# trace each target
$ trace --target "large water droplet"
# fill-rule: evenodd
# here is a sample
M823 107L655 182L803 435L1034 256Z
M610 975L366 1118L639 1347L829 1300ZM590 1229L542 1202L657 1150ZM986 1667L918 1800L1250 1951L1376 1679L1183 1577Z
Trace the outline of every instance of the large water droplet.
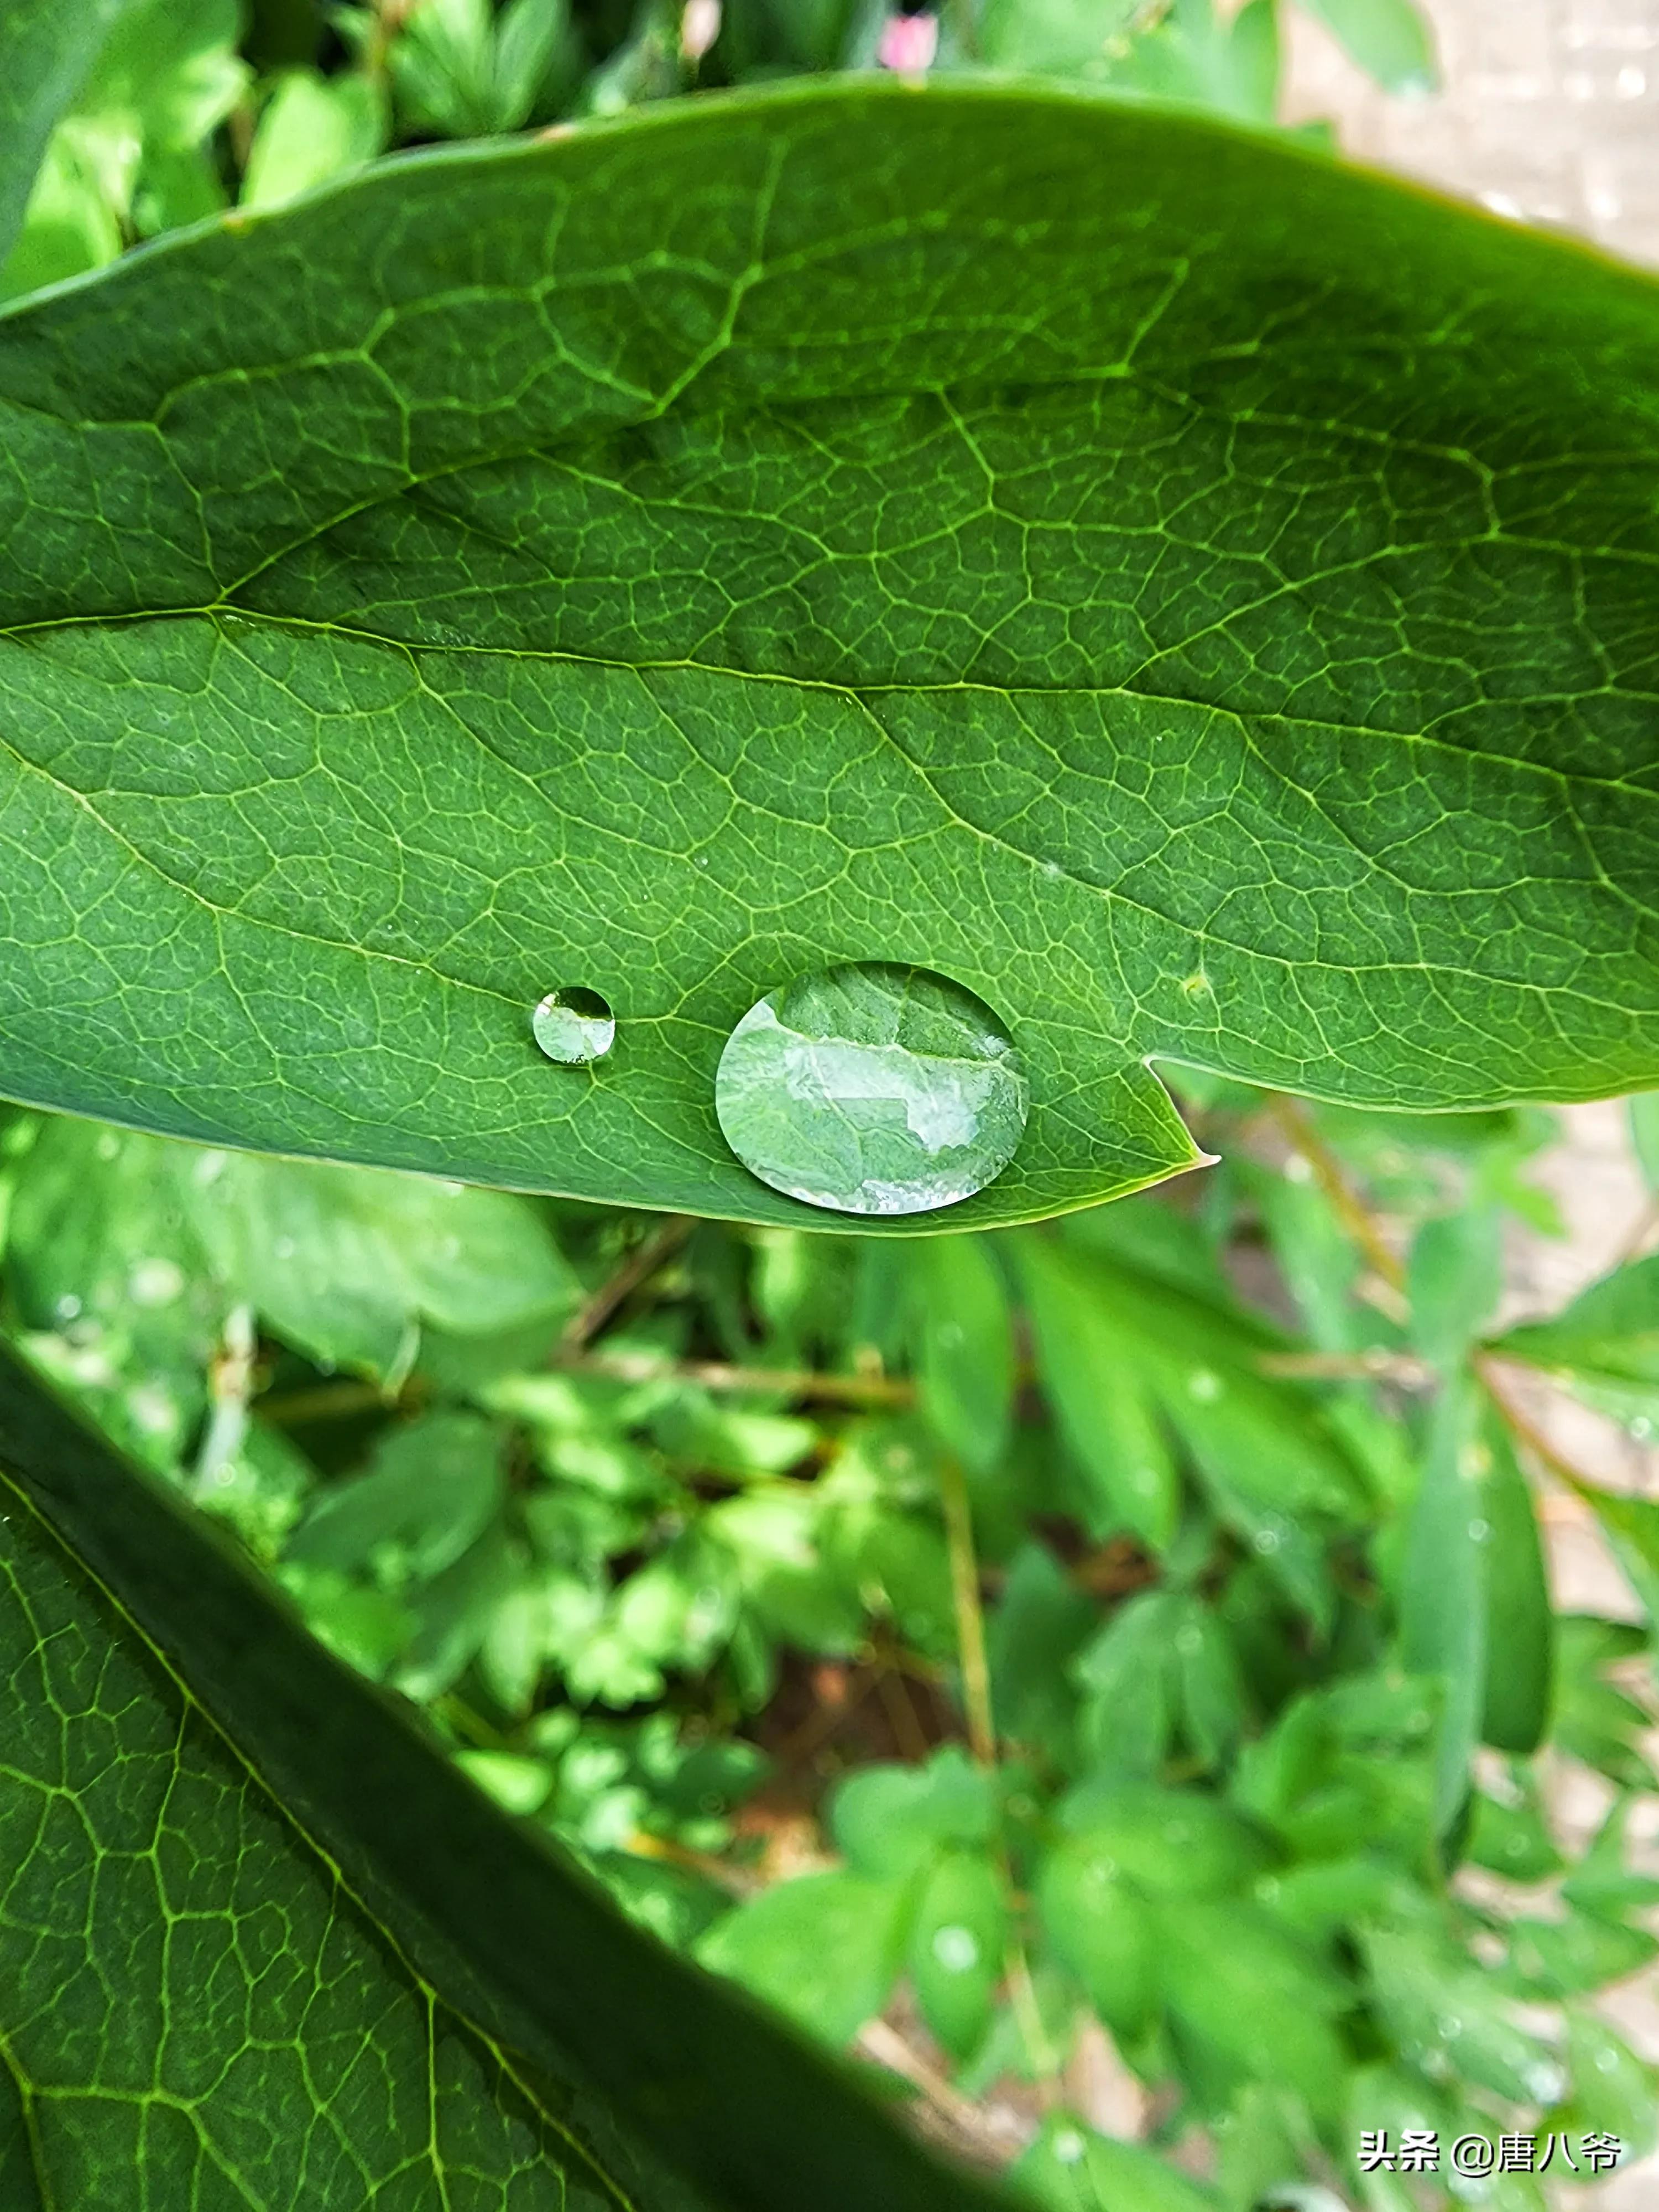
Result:
M549 991L536 1007L531 1019L533 1036L541 1050L550 1059L563 1065L586 1065L609 1052L615 1036L615 1022L610 1005L598 993L579 987Z
M762 998L739 1022L726 1045L716 1078L716 1111L726 1139L744 1164L772 1188L817 1206L853 1213L897 1216L957 1203L984 1188L1007 1165L1024 1133L1029 1091L1019 1056L994 1014L967 990L926 970L878 963L843 966L805 978Z

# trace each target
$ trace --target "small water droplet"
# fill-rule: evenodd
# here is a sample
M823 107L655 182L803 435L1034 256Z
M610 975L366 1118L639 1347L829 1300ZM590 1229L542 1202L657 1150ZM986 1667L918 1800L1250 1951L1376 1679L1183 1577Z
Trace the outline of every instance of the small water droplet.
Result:
M106 1130L99 1136L96 1147L97 1156L100 1161L110 1162L118 1157L121 1148L121 1142L114 1132Z
M1053 2152L1056 2161L1064 2165L1076 2164L1083 2159L1087 2147L1084 2136L1075 2129L1064 2129L1056 2133L1053 2139Z
M1630 1432L1636 1440L1644 1441L1653 1434L1653 1423L1648 1416L1638 1415L1630 1422Z
M536 1043L548 1058L562 1065L581 1066L596 1060L610 1051L615 1036L615 1022L610 1005L597 993L580 987L550 990L534 1009L531 1023Z
M1189 1374L1188 1383L1189 1395L1199 1402L1213 1402L1221 1394L1223 1386L1220 1377L1212 1370L1197 1368Z
M72 1293L65 1293L59 1296L55 1302L53 1310L56 1319L60 1322L73 1321L82 1311L82 1302L79 1297Z
M291 1237L283 1236L275 1240L273 1249L275 1256L279 1260L286 1261L294 1257L296 1248L295 1240Z
M1279 1549L1281 1540L1278 1533L1270 1528L1262 1527L1254 1533L1252 1541L1255 1548L1261 1554L1273 1554Z
M1485 1543L1491 1537L1491 1524L1484 1518L1475 1517L1468 1522L1468 1533L1471 1541L1476 1544Z
M843 1212L891 1216L934 1210L966 1199L989 1184L1011 1160L1024 1130L1030 1095L1020 1057L995 1015L963 988L926 970L885 963L848 964L799 980L761 999L744 1017L727 1041L716 1077L715 1103L720 1127L734 1153L762 1182L809 1204Z
M981 1953L978 1940L971 1930L963 1925L953 1923L940 1927L933 1936L932 1948L934 1960L948 1972L957 1973L968 1972L979 1963Z
M142 1258L131 1267L128 1287L132 1301L142 1307L159 1307L173 1302L184 1290L185 1279L183 1270L173 1259L164 1256Z

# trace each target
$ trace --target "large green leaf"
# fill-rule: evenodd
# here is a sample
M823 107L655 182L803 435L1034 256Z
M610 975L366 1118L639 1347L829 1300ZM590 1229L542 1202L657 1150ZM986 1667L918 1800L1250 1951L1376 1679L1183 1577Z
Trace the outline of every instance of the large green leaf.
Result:
M950 1225L1024 1218L1106 1196L1193 1161L1148 1054L1341 1100L1428 1109L1624 1090L1659 1078L1653 557L1659 548L1659 296L1644 276L1222 125L1046 92L858 82L659 106L543 143L421 154L269 215L234 215L0 319L0 499L9 559L0 592L0 864L9 957L0 997L0 1084L14 1095L188 1134L757 1219L823 1219L756 1184L724 1150L712 1103L725 1036L761 994L821 964L866 958L928 966L974 990L1008 1026L1030 1075L1031 1121L1014 1164ZM620 1018L615 1051L590 1074L549 1066L528 1029L544 990L600 990Z
M9 2212L68 2206L197 2208L204 2212L331 2212L371 2203L386 2212L599 2212L892 2206L896 2212L989 2212L990 2197L933 2164L830 2063L629 1923L537 1832L504 1820L380 1694L333 1661L208 1529L83 1431L4 1354L0 1363L0 1674L9 1686L0 1787L0 2199Z

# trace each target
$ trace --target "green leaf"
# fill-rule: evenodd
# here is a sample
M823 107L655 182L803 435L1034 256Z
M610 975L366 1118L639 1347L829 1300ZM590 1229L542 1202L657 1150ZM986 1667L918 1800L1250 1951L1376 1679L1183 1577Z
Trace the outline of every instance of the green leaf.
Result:
M1624 1266L1591 1285L1558 1315L1546 1321L1520 1325L1495 1340L1491 1348L1500 1355L1543 1369L1594 1407L1626 1423L1644 1441L1659 1426L1659 1256L1658 1253Z
M0 1667L13 1686L0 1796L0 1853L9 1871L0 1924L0 2024L8 2057L0 2105L0 2170L20 2203L122 2202L137 2169L157 2203L204 2203L230 2173L293 2212L327 2212L371 2191L387 2203L477 2200L562 2212L634 2205L642 2212L765 2212L882 2203L911 2212L964 2212L991 2201L975 2184L938 2169L837 2071L628 1923L534 1831L510 1824L418 1732L406 1713L333 1662L204 1526L82 1430L7 1358L0 1362L0 1449L7 1502L0 1522Z
M262 111L246 161L240 198L245 208L278 205L372 158L385 148L388 124L382 92L369 76L347 73L326 78L312 70L290 70L280 79Z
M1573 1485L1577 1495L1593 1510L1626 1576L1653 1621L1659 1622L1659 1501L1641 1496L1606 1491L1589 1484Z
M1632 1145L1650 1190L1659 1191L1659 1091L1646 1091L1629 1099L1627 1109Z
M1486 1636L1480 1740L1507 1752L1523 1753L1535 1751L1547 1732L1553 1697L1554 1619L1533 1497L1506 1428L1495 1413L1489 1413L1480 1430L1486 1458L1474 1503L1486 1531L1482 1540Z
M1527 2106L1552 2105L1564 2087L1560 2067L1544 2045L1514 2022L1510 2002L1493 1976L1481 1971L1435 1926L1374 1928L1364 1939L1377 2004L1406 2055L1433 2074L1450 2068L1506 2100Z
M1630 1911L1659 1904L1659 1877L1632 1872L1626 1866L1626 1827L1632 1800L1626 1796L1615 1803L1591 1844L1562 1887L1563 1899L1573 1908L1621 1922Z
M1012 2170L1012 2179L1022 2194L1057 2212L1214 2212L1218 2202L1212 2191L1187 2177L1153 2151L1097 2133L1062 2112L1047 2118L1042 2131Z
M1412 1342L1425 1359L1444 1369L1461 1358L1495 1306L1503 1285L1499 1216L1492 1206L1466 1206L1455 1212L1433 1217L1419 1231L1412 1248L1408 1278Z
M1528 1788L1513 1804L1481 1791L1476 1794L1466 1856L1473 1863L1520 1883L1540 1882L1562 1870L1563 1862L1547 1827L1536 1788Z
M1467 1376L1455 1375L1446 1382L1434 1407L1418 1494L1407 1522L1399 1605L1402 1663L1414 1674L1439 1679L1443 1694L1437 1749L1435 1816L1437 1831L1449 1832L1468 1794L1470 1761L1478 1736L1486 1693L1488 1642L1486 1606L1489 1582L1484 1547L1490 1531L1483 1510L1484 1480L1492 1459L1480 1432L1480 1401Z
M1022 1220L1123 1192L1194 1161L1147 1055L1354 1103L1437 1109L1622 1090L1659 1079L1659 989L1644 901L1656 867L1640 568L1656 530L1647 423L1657 318L1650 280L1273 143L1150 109L995 87L865 82L658 106L549 142L422 153L281 210L182 235L0 320L7 580L0 596L6 1091L182 1134L766 1221L823 1220L748 1179L717 1133L713 1076L731 1028L764 993L848 960L926 966L976 994L1010 1030L1031 1081L1031 1119L1013 1164L950 1224ZM528 1028L550 988L598 990L619 1018L615 1049L590 1073L550 1066Z
M1652 2148L1656 2137L1656 2112L1659 2110L1659 2072L1643 2062L1611 2026L1591 2012L1571 2009L1567 2014L1567 2053L1573 2086L1567 2115L1573 2134L1601 2130L1616 2136L1623 2145L1626 2161L1642 2158Z
M1109 1780L1088 1782L1071 1792L1060 1807L1060 1821L1068 1831L1085 1835L1097 1851L1150 1895L1183 1899L1237 1891L1271 1863L1275 1853L1255 1823L1212 1797Z
M1327 27L1357 64L1389 92L1421 94L1434 89L1438 80L1433 44L1425 15L1416 0L1297 0L1303 9Z
M870 1765L841 1783L832 1807L832 1829L836 1844L859 1873L878 1879L907 1877L945 1847L984 1844L991 1836L994 1807L991 1780L957 1745L941 1747L924 1767Z
M64 1299L109 1327L153 1316L152 1328L201 1328L225 1306L245 1303L275 1332L324 1364L343 1364L384 1378L407 1366L422 1322L475 1334L556 1316L577 1302L580 1286L534 1210L520 1199L434 1180L198 1149L65 1119L46 1124L27 1158L13 1212L10 1259L29 1318L43 1328L60 1320Z
M922 1412L945 1445L975 1473L988 1473L1006 1449L1012 1424L1014 1388L1014 1351L1006 1292L985 1239L957 1237L932 1239L917 1248L914 1287L919 1308L920 1342L918 1379Z
M1169 2005L1182 2033L1237 2078L1283 2082L1297 2092L1314 2112L1328 2113L1343 2092L1345 2054L1331 2020L1352 2004L1352 1992L1280 1923L1256 1906L1236 1901L1183 1899L1160 1910L1156 1922L1158 1972Z
M696 1954L705 1966L735 1978L834 2045L842 2045L883 2008L899 1973L917 1899L914 1882L876 1880L839 1869L776 1882L718 1921L699 1942Z
M289 1557L305 1565L361 1574L392 1589L428 1581L455 1563L496 1516L507 1492L501 1462L501 1433L493 1424L475 1414L449 1410L435 1413L392 1432L378 1448L371 1471L321 1489L289 1544Z
M1565 1615L1559 1617L1557 1684L1551 1739L1559 1746L1626 1789L1652 1789L1655 1771L1644 1747L1651 1725L1650 1714L1607 1675L1608 1668L1647 1650L1650 1638L1639 1626L1587 1615Z
M1248 0L1236 13L1222 14L1214 0L1173 0L1145 33L1134 40L1109 74L1113 88L1161 102L1193 106L1259 125L1271 123L1276 110L1279 71L1279 49L1274 0Z
M1145 2031L1158 1998L1157 1929L1146 1902L1121 1880L1109 1844L1079 1837L1045 1854L1035 1892L1044 1935L1055 1956L1076 1976L1100 2017L1118 2034L1130 2039Z
M1141 1537L1155 1549L1164 1549L1173 1537L1180 1500L1179 1483L1163 1432L1133 1357L1133 1340L1120 1326L1111 1305L1098 1294L1098 1277L1083 1257L1046 1240L1028 1237L1016 1244L1019 1277L1030 1320L1040 1373L1060 1430L1088 1483L1091 1533L1103 1536L1121 1527Z
M925 2021L945 2048L958 2059L967 2059L982 2043L992 2016L994 1994L1001 1978L1009 1915L1002 1879L997 1869L984 1854L952 1850L939 1858L920 1893L909 1942L909 1978Z
M140 0L80 0L68 8L59 0L9 0L0 22L0 263L10 251L53 126L76 94L108 33L121 15L140 4Z

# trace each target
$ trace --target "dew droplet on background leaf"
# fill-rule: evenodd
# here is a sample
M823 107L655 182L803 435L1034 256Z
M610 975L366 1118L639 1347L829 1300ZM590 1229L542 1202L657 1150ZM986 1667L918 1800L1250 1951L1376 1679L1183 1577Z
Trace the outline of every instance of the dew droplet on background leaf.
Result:
M854 963L805 977L761 999L739 1022L726 1043L716 1076L715 1104L721 1131L738 1159L769 1186L814 1206L843 1212L891 1216L928 1211L955 1204L983 1188L1009 1164L1024 1131L1030 1093L1019 1054L996 1016L969 991L927 970L887 963Z
M562 1065L581 1066L599 1059L610 1050L615 1036L615 1021L609 1004L599 994L580 987L550 990L533 1010L531 1024L536 1042L548 1058Z

